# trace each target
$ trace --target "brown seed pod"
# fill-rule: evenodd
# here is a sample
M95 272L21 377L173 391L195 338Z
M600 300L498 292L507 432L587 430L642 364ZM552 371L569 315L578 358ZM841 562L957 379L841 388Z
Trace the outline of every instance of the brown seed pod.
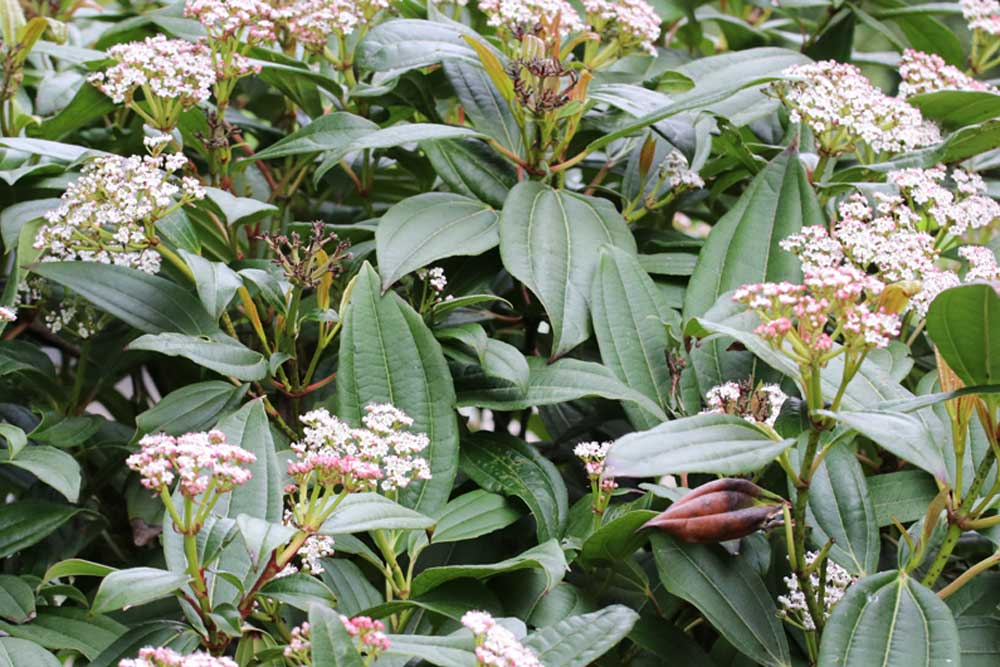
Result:
M744 537L764 527L782 510L782 504L773 500L774 496L747 480L726 478L711 482L695 489L673 504L665 511L644 524L642 528L657 528L687 542L696 543L715 543Z

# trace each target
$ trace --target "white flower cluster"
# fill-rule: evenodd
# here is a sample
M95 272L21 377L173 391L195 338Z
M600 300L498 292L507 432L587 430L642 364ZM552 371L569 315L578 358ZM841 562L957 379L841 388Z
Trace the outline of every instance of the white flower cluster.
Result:
M200 652L184 656L167 647L147 647L140 649L138 658L132 659L123 659L118 663L118 667L239 667L235 661L226 657L216 657Z
M960 0L960 4L964 18L968 21L969 28L973 30L979 30L992 35L1000 35L1000 2L996 0Z
M964 282L977 282L982 281L991 282L1000 280L1000 267L997 262L996 256L990 248L979 246L966 246L959 249L958 254L969 263L969 268L964 277Z
M0 322L10 323L15 321L17 318L17 309L5 306L0 306Z
M789 594L777 597L781 608L779 612L786 619L808 630L815 630L815 625L809 612L804 593L800 589L798 580L793 574L784 578ZM827 619L834 607L841 600L849 586L856 580L843 567L828 559L826 563L826 579L823 592L823 611ZM806 566L811 566L815 561L819 552L810 552L806 554ZM819 574L814 572L810 577L810 581L814 589L818 589L820 585Z
M584 29L584 25L573 6L565 0L480 0L478 7L488 16L488 25L505 30L517 35L523 32L534 33L541 28L550 29L558 20L559 34L563 36L573 32L578 32Z
M447 286L447 280L444 269L440 267L432 267L428 269L422 269L417 272L418 278L425 281L435 293L439 295L443 293Z
M691 170L687 158L679 151L674 148L666 157L660 168L661 176L671 189L698 189L704 187L704 181L697 171Z
M511 632L497 623L489 613L484 611L468 611L461 619L462 624L475 635L477 667L544 667L531 650L523 646Z
M170 175L186 164L187 160L181 153L157 157L133 157L110 156L96 159L85 166L81 178L69 186L61 199L60 206L45 214L46 224L41 227L34 242L34 248L44 251L46 261L75 260L127 266L149 273L158 273L161 256L151 248L157 243L152 225L177 207L205 196L205 191L195 179L183 178L178 182Z
M959 69L946 63L939 55L926 53L907 48L904 53L899 66L899 73L902 80L899 87L899 95L904 98L919 94L947 90L999 92L994 86L977 80L967 75Z
M574 448L574 455L584 462L588 476L598 478L603 474L605 467L605 461L608 451L614 442L608 441L602 442L592 441L578 443Z
M389 0L295 0L273 10L273 16L278 23L285 26L291 36L304 45L314 49L322 49L331 35L336 34L343 36L350 35L358 25L364 25L380 11L389 7Z
M940 132L935 125L924 120L919 111L901 99L887 96L872 84L856 66L831 61L792 66L784 72L791 79L776 84L774 90L790 110L791 120L808 125L816 136L817 142L827 154L834 155L867 147L874 155L898 153L940 142Z
M907 169L891 172L887 176L888 181L896 185L905 201L920 217L920 224L930 231L948 226L948 235L961 236L971 229L980 229L1000 219L1000 204L987 195L987 187L983 179L977 174L960 169L953 169L950 175L956 189L954 193L942 184L948 175L944 166L940 165L931 169Z
M703 413L729 414L739 416L748 422L764 424L773 427L787 398L786 394L776 384L761 384L754 390L748 382L740 383L729 381L707 390L705 399L707 406Z
M584 6L588 20L594 32L616 36L625 49L636 46L652 54L656 53L654 45L660 35L661 19L651 5L644 0L584 0Z
M335 553L335 541L333 537L314 533L309 535L297 554L301 561L303 571L312 575L320 575L325 571L321 562L321 558L332 557ZM282 521L283 525L295 528L299 528L295 520L293 512L286 508ZM298 572L299 568L292 563L288 563L275 577L280 578Z
M216 80L216 72L207 46L176 39L168 39L162 35L157 35L140 42L133 42L112 46L107 53L118 62L105 71L92 74L88 80L116 103L131 102L133 93L139 88L161 100L179 101L182 107L190 108L208 100Z
M184 15L196 19L203 25L209 38L215 40L233 39L252 43L275 40L272 6L262 0L188 0L185 6Z

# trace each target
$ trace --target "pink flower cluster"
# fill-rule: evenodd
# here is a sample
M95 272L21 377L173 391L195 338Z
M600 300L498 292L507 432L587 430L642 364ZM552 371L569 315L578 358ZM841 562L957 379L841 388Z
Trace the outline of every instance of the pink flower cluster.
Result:
M996 0L960 0L960 4L964 18L968 21L969 28L973 30L979 30L991 35L1000 35L1000 3Z
M617 483L610 477L606 478L602 477L604 473L607 454L613 442L608 441L604 442L591 441L577 444L574 448L574 453L583 463L588 476L593 482L597 482L601 491L609 492L617 488Z
M790 67L784 74L790 78L775 85L774 90L790 110L790 119L810 126L825 153L833 155L866 149L876 156L898 153L940 142L940 133L935 125L924 120L919 111L901 99L885 95L866 78L857 67L830 60Z
M522 645L510 631L498 624L487 611L468 611L461 619L462 624L475 635L477 667L544 667L532 651Z
M145 435L139 442L140 451L126 458L126 464L142 476L141 484L149 489L159 491L166 489L178 478L182 495L193 497L206 491L211 486L216 493L223 493L250 480L252 473L245 466L256 462L256 456L239 446L227 444L225 434L217 430L207 432L188 433L179 437L162 434Z
M147 228L176 207L204 197L206 190L193 178L174 179L171 174L187 164L187 158L178 153L156 157L131 157L111 156L95 159L85 166L79 179L67 187L58 207L45 214L46 224L40 228L33 245L36 249L44 251L46 260L75 260L127 266L149 273L159 272L160 256L153 248L157 240L147 238Z
M904 98L919 94L947 90L999 92L994 86L977 80L967 75L959 69L946 63L939 55L926 53L907 48L904 53L899 66L899 73L902 80L899 87L899 95Z
M969 268L964 277L964 282L991 282L1000 281L1000 267L993 251L989 248L981 246L966 246L959 249L958 254L969 263Z
M196 653L186 656L181 655L172 649L165 647L148 647L140 649L137 659L123 659L118 663L118 667L239 667L235 661L227 657L215 657L205 653Z
M188 0L185 6L184 15L199 21L205 29L209 39L223 41L232 39L250 44L272 41L276 39L272 17L272 6L262 0Z
M348 634L356 641L356 647L360 655L374 658L390 648L390 641L384 631L385 627L381 621L365 616L358 616L351 618L340 614L340 620ZM312 664L309 656L311 649L311 627L309 623L305 622L291 631L291 640L284 650L284 656L298 665Z
M729 381L711 388L706 392L705 399L707 406L703 413L729 414L739 416L750 422L770 426L774 425L787 398L786 394L775 384L761 384L754 388L749 381L740 383Z
M583 4L590 24L594 32L616 36L620 41L624 50L636 46L655 55L654 44L660 36L661 19L651 5L644 0L585 0Z
M574 7L565 0L480 0L478 6L488 17L488 25L507 31L514 35L525 33L535 33L542 29L549 31L558 20L560 36L584 30L584 25Z
M105 71L92 74L88 80L116 103L131 102L133 94L140 87L148 94L163 100L179 101L183 108L190 108L208 100L213 86L216 81L216 73L208 48L202 44L196 44L177 39L168 39L162 35L157 35L140 42L133 42L112 46L107 53L118 62Z
M1000 219L1000 204L987 195L987 186L980 175L960 169L953 169L949 175L943 164L930 169L911 168L890 172L886 179L896 186L909 207L915 212L914 223L920 229L935 230L946 226L950 235L959 236L971 229L980 229ZM955 193L944 185L948 175L954 184Z
M306 483L314 475L318 484L324 487L340 486L349 491L373 489L379 479L383 491L393 491L407 486L415 479L427 480L431 475L429 465L425 459L417 455L430 444L426 434L411 434L407 429L413 425L413 419L389 404L365 406L364 428L353 428L324 409L314 410L302 416L305 438L291 446L297 457L288 464L289 474L300 484Z
M304 45L315 50L322 50L331 35L349 36L359 25L364 25L371 21L377 13L389 7L389 0L293 0L274 9L273 16L277 23L285 27L291 36Z
M800 285L786 282L744 285L734 293L733 300L749 307L759 315L762 322L754 331L778 348L793 330L809 353L821 356L832 349L836 339L851 348L886 347L892 337L898 336L901 322L898 315L887 312L872 301L883 291L884 283L852 266L843 265L835 267L804 267L804 282ZM832 320L832 334L827 331Z

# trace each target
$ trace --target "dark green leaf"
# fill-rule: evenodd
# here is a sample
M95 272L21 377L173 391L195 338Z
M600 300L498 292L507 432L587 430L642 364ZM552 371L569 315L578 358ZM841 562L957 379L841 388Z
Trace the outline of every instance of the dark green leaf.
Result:
M32 473L40 480L60 493L69 501L74 503L78 501L82 478L80 466L70 454L51 446L29 446L18 452L15 458L4 462Z
M314 665L328 667L364 667L364 663L356 647L354 639L349 635L340 619L340 615L332 609L326 608L318 604L313 604L308 612L311 634L311 656Z
M431 567L419 573L414 579L412 585L413 595L419 596L450 581L466 578L485 579L504 573L525 569L540 569L546 576L546 590L551 590L563 577L567 568L565 557L561 548L556 540L552 539L511 558L493 564L454 565Z
M299 572L273 579L261 588L260 595L289 605L303 611L309 611L312 605L323 605L331 608L336 607L337 601L334 595L324 583L310 575Z
M0 506L0 558L5 558L42 540L82 510L79 508L34 500L19 500L21 501Z
M405 529L420 530L433 528L434 520L376 493L354 493L347 496L323 525L320 532L327 535L348 534L380 529Z
M8 575L0 575L0 618L16 624L24 623L31 619L35 616L35 593L32 587L19 577Z
M946 290L937 296L932 303L927 316L927 331L942 357L966 385L987 385L1000 383L1000 334L995 327L1000 318L1000 298L992 286L985 284L970 284Z
M573 616L533 633L524 641L524 645L533 651L542 664L548 667L587 667L613 647L627 635L638 619L638 613L623 605L613 605L592 613Z
M37 617L29 624L17 626L0 623L0 629L16 637L34 642L48 649L70 649L81 652L87 659L94 659L126 632L127 627L105 616L91 613L83 609L66 606L41 608Z
M476 490L464 494L450 501L435 517L435 527L431 542L438 543L456 542L472 539L506 527L522 516L503 496L482 490Z
M267 360L259 353L248 348L238 341L227 336L220 335L214 338L201 337L168 332L154 335L148 334L139 337L129 344L129 349L152 351L172 357L184 357L205 368L238 380L253 381L264 379L268 373Z
M168 596L188 582L188 575L149 567L137 567L113 572L104 578L95 596L92 606L93 613L104 613L142 604Z
M188 432L206 430L215 425L220 416L235 408L247 392L249 385L235 386L225 381L208 381L188 385L170 393L154 406L136 416L136 424L140 433L165 432L171 435L180 435Z

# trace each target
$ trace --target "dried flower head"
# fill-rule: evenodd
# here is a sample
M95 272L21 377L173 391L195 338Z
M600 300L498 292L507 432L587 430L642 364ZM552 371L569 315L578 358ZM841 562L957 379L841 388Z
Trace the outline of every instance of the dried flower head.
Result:
M496 622L491 615L484 611L468 611L461 619L462 624L475 635L477 667L544 667L531 650L523 646L511 632Z
M184 656L167 647L148 647L140 649L138 658L121 660L117 667L239 667L235 661L226 657L216 657L200 652Z
M904 53L899 66L899 73L902 80L899 87L899 95L904 98L919 94L947 90L998 92L995 87L987 83L979 81L967 75L959 69L946 63L939 55L926 53L907 48Z
M507 67L507 72L512 82L517 100L521 107L536 115L542 115L561 108L570 102L572 93L577 84L578 76L577 71L565 67L559 59L545 56L515 57Z
M267 244L275 257L273 262L282 269L289 281L302 287L316 287L325 275L332 273L335 277L343 271L342 263L350 258L350 241L340 241L336 233L326 233L322 222L317 221L312 224L309 242L305 244L298 232L293 232L289 235L278 235L264 234L260 236ZM328 252L323 248L330 244L334 244L332 250Z
M654 44L660 36L661 19L651 5L644 0L585 0L583 4L586 12L586 18L594 32L619 41L623 52L638 48L655 55Z
M176 437L161 433L144 436L139 443L141 450L125 459L127 466L141 474L143 486L154 491L164 491L177 479L182 495L192 498L211 489L215 493L221 494L249 481L252 475L246 466L256 461L255 455L239 446L227 444L224 432L216 430L208 432L195 432Z
M784 74L790 78L775 85L773 90L789 109L791 120L809 125L824 153L834 155L856 150L863 158L872 159L880 155L899 153L940 142L940 132L933 124L925 121L918 110L900 99L887 96L871 84L857 67L831 60L790 67Z
M77 260L126 266L150 273L157 273L160 265L160 255L153 249L159 242L155 235L155 223L181 206L204 197L204 189L194 179L184 178L179 180L171 175L186 164L186 158L180 153L155 157L131 157L109 156L96 159L85 166L81 178L67 188L58 207L45 214L46 222L36 236L34 247L44 252L43 260L54 261Z
M296 456L289 464L289 473L300 485L314 479L321 487L339 487L352 491L373 489L378 482L383 491L394 491L407 486L413 481L430 479L431 474L427 460L417 455L430 444L426 434L414 434L407 430L413 423L409 416L390 405L368 405L364 419L365 428L353 428L324 409L314 410L302 416L305 438L291 446Z
M707 390L705 399L707 407L703 412L710 413L727 414L739 416L750 422L773 426L788 396L775 384L759 384L754 388L749 379L738 383L730 381Z
M156 128L166 131L175 127L180 113L208 100L216 80L216 71L208 48L204 45L157 35L141 41L112 46L107 53L118 62L105 71L92 74L88 80L116 103L126 103ZM152 117L134 104L133 96L139 88L151 99Z
M797 577L791 575L784 578L788 591L787 595L779 596L780 615L793 624L807 630L815 630L815 624L809 612L805 596L800 588ZM826 576L823 586L823 606L824 618L828 618L836 604L840 601L850 586L856 580L843 567L828 559L825 564ZM811 567L820 553L815 551L806 553L806 565ZM812 573L810 580L814 589L820 589L820 573Z

